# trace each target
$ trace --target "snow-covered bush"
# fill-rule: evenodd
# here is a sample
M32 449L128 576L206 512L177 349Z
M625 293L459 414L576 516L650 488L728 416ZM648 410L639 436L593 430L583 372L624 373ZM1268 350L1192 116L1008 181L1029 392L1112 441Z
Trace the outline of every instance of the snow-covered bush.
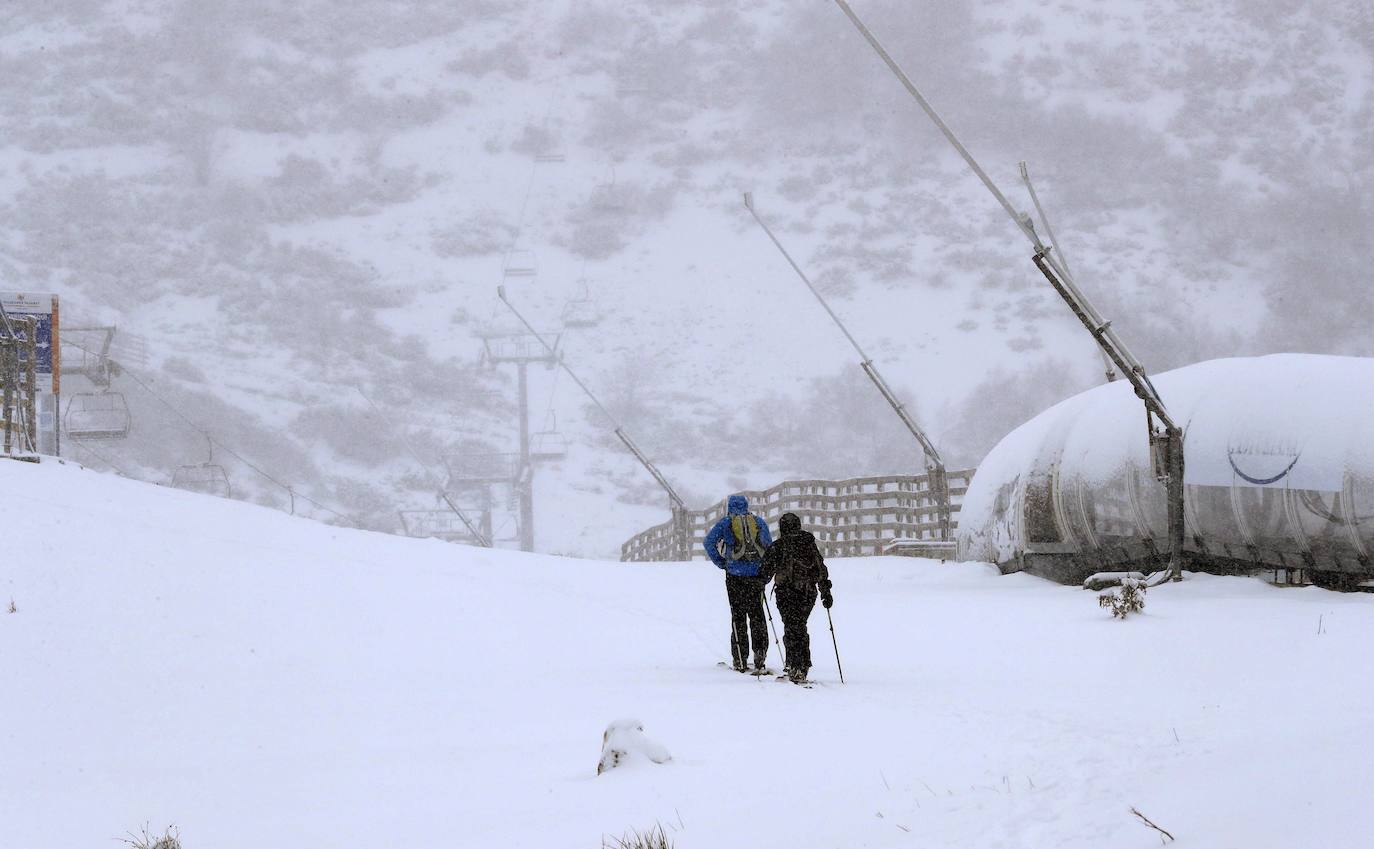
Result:
M654 763L661 764L671 760L671 755L665 747L644 735L642 723L635 719L620 719L609 724L603 734L603 744L602 753L597 770L598 775L629 762L637 755L642 755Z
M1099 595L1099 606L1112 610L1112 616L1124 619L1130 614L1142 611L1145 604L1146 585L1144 580L1132 577L1122 579L1121 585L1118 589Z

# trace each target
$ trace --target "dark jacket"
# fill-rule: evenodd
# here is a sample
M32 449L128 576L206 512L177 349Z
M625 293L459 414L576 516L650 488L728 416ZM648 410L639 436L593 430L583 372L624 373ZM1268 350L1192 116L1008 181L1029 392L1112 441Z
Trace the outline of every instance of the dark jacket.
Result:
M779 538L767 549L760 574L767 580L772 579L778 589L787 588L813 593L819 588L824 592L829 590L830 584L826 565L812 533L802 530L799 517L792 513L784 513L779 520Z
M718 567L726 570L728 575L740 577L753 577L758 575L761 565L760 561L752 560L728 560L728 553L735 548L736 544L729 517L737 515L749 515L748 502L743 495L732 495L727 500L727 515L718 521L705 536L703 543L707 555ZM758 539L761 546L766 549L773 541L766 523L757 516L753 516L758 532ZM725 555L720 550L723 543Z

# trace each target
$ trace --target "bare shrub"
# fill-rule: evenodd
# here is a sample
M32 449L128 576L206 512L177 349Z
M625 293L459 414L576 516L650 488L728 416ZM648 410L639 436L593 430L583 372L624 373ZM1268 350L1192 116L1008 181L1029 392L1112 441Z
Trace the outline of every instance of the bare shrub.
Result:
M146 822L137 834L129 832L127 837L116 839L134 849L182 849L178 831L175 826L168 826L160 836L149 831L149 827Z
M673 843L667 836L661 824L657 824L643 833L633 829L621 837L603 838L602 849L673 849Z

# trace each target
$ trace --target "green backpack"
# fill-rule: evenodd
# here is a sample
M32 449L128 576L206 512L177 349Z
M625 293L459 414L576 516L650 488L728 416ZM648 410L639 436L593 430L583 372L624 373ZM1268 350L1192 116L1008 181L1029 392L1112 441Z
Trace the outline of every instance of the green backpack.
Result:
M734 548L729 552L728 559L732 561L760 561L764 558L765 549L759 538L758 525L752 513L730 516L730 526L732 535L735 542Z

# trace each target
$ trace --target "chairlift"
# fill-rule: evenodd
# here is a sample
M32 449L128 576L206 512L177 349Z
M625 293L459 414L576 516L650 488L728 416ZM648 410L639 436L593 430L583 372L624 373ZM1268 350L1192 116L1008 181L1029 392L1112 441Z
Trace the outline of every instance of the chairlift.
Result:
M413 509L397 511L406 536L418 538L434 538L449 542L470 543L476 541L472 532L453 509ZM476 518L479 524L490 523L489 510L472 507L466 507L463 514Z
M533 251L525 250L512 250L507 254L503 271L503 278L532 278L537 276L538 272L537 259Z
M81 327L62 328L61 355L61 371L63 376L80 374L96 386L106 390L110 387L112 378L118 372L118 368L110 357L116 330L113 326Z
M559 147L555 146L551 146L541 150L535 154L535 159L536 163L547 164L566 163L566 153Z
M618 183L615 166L612 164L607 167L602 180L594 188L590 201L593 208L602 212L618 213L627 210L628 205L624 186Z
M568 442L565 436L559 432L557 426L556 413L551 407L547 413L542 429L532 434L530 444L530 457L535 460L553 460L560 459L566 456L568 448Z
M562 314L563 325L569 328L587 328L594 327L600 323L601 317L591 297L588 283L582 279L581 284L582 293L565 304Z
M125 439L129 434L131 423L131 414L123 394L115 391L103 390L99 392L86 392L73 394L68 402L64 418L65 429L68 437L78 440L102 440Z
M628 97L649 95L654 91L651 83L640 70L626 70L617 75L616 94L620 97Z
M227 473L223 467L213 462L213 444L208 435L204 434L207 442L207 460L202 463L179 466L173 473L172 486L186 490L226 498L231 497L231 490Z

